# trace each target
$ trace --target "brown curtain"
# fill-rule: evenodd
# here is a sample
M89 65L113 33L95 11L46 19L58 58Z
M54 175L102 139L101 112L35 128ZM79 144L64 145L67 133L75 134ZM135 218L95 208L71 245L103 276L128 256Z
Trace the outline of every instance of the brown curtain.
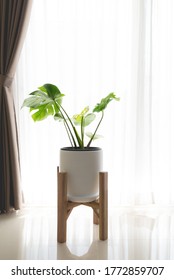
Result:
M19 155L17 133L17 128L13 97L13 87L12 89L13 78L26 32L29 20L31 10L32 0L0 0L0 213L7 212L11 209L20 209L21 205L20 173Z

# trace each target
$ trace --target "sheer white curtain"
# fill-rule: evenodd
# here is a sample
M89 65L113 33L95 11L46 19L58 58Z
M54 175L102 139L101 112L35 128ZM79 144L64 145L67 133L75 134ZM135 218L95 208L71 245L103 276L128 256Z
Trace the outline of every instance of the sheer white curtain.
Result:
M66 106L71 114L78 112L86 105L93 106L105 95L114 90L121 99L119 103L109 105L111 110L107 110L100 132L104 135L103 139L95 143L104 149L104 167L109 173L109 205L174 204L174 78L174 57L173 53L174 45L174 4L172 0L51 0L35 0L33 7L29 31L23 50L16 77L16 107L19 114L18 118L20 137L22 183L26 203L45 204L56 205L56 168L59 163L59 147L69 145L65 134L59 123L54 122L51 118L46 121L38 123L33 123L26 109L19 110L24 98L37 87L45 83L55 83L66 95Z

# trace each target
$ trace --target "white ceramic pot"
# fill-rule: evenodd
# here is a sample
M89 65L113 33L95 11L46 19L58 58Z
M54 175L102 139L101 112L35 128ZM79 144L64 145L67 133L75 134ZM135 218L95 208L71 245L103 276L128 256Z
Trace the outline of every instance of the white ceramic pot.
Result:
M62 148L60 151L60 172L67 172L68 177L67 178L67 184L68 200L75 202L89 202L94 200L98 198L99 194L99 172L102 171L103 165L103 154L101 148L92 147L83 149L76 149L70 147L66 148Z

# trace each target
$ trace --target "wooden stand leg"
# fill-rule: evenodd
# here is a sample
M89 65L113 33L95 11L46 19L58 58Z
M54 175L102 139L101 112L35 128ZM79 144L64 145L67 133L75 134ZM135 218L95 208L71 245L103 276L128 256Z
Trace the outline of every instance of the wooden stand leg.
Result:
M99 236L100 240L106 240L108 237L108 173L106 172L100 172L99 175Z
M60 173L58 168L57 174L58 172L58 216L57 214L58 218L57 225L58 226L57 231L57 239L59 243L63 243L66 242L66 231L67 213L67 174L62 172Z
M99 219L97 215L93 209L93 223L97 225L99 224ZM97 210L96 209L96 211L97 211Z

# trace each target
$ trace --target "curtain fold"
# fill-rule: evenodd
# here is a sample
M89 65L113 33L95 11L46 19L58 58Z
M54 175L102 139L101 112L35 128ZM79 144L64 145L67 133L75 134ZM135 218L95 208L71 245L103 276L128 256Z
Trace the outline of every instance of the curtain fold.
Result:
M18 137L16 119L13 96L13 90L12 83L20 53L26 32L29 20L31 10L32 0L0 0L0 212L8 212L11 208L16 209L20 209L21 205L20 173L19 153L18 142Z

